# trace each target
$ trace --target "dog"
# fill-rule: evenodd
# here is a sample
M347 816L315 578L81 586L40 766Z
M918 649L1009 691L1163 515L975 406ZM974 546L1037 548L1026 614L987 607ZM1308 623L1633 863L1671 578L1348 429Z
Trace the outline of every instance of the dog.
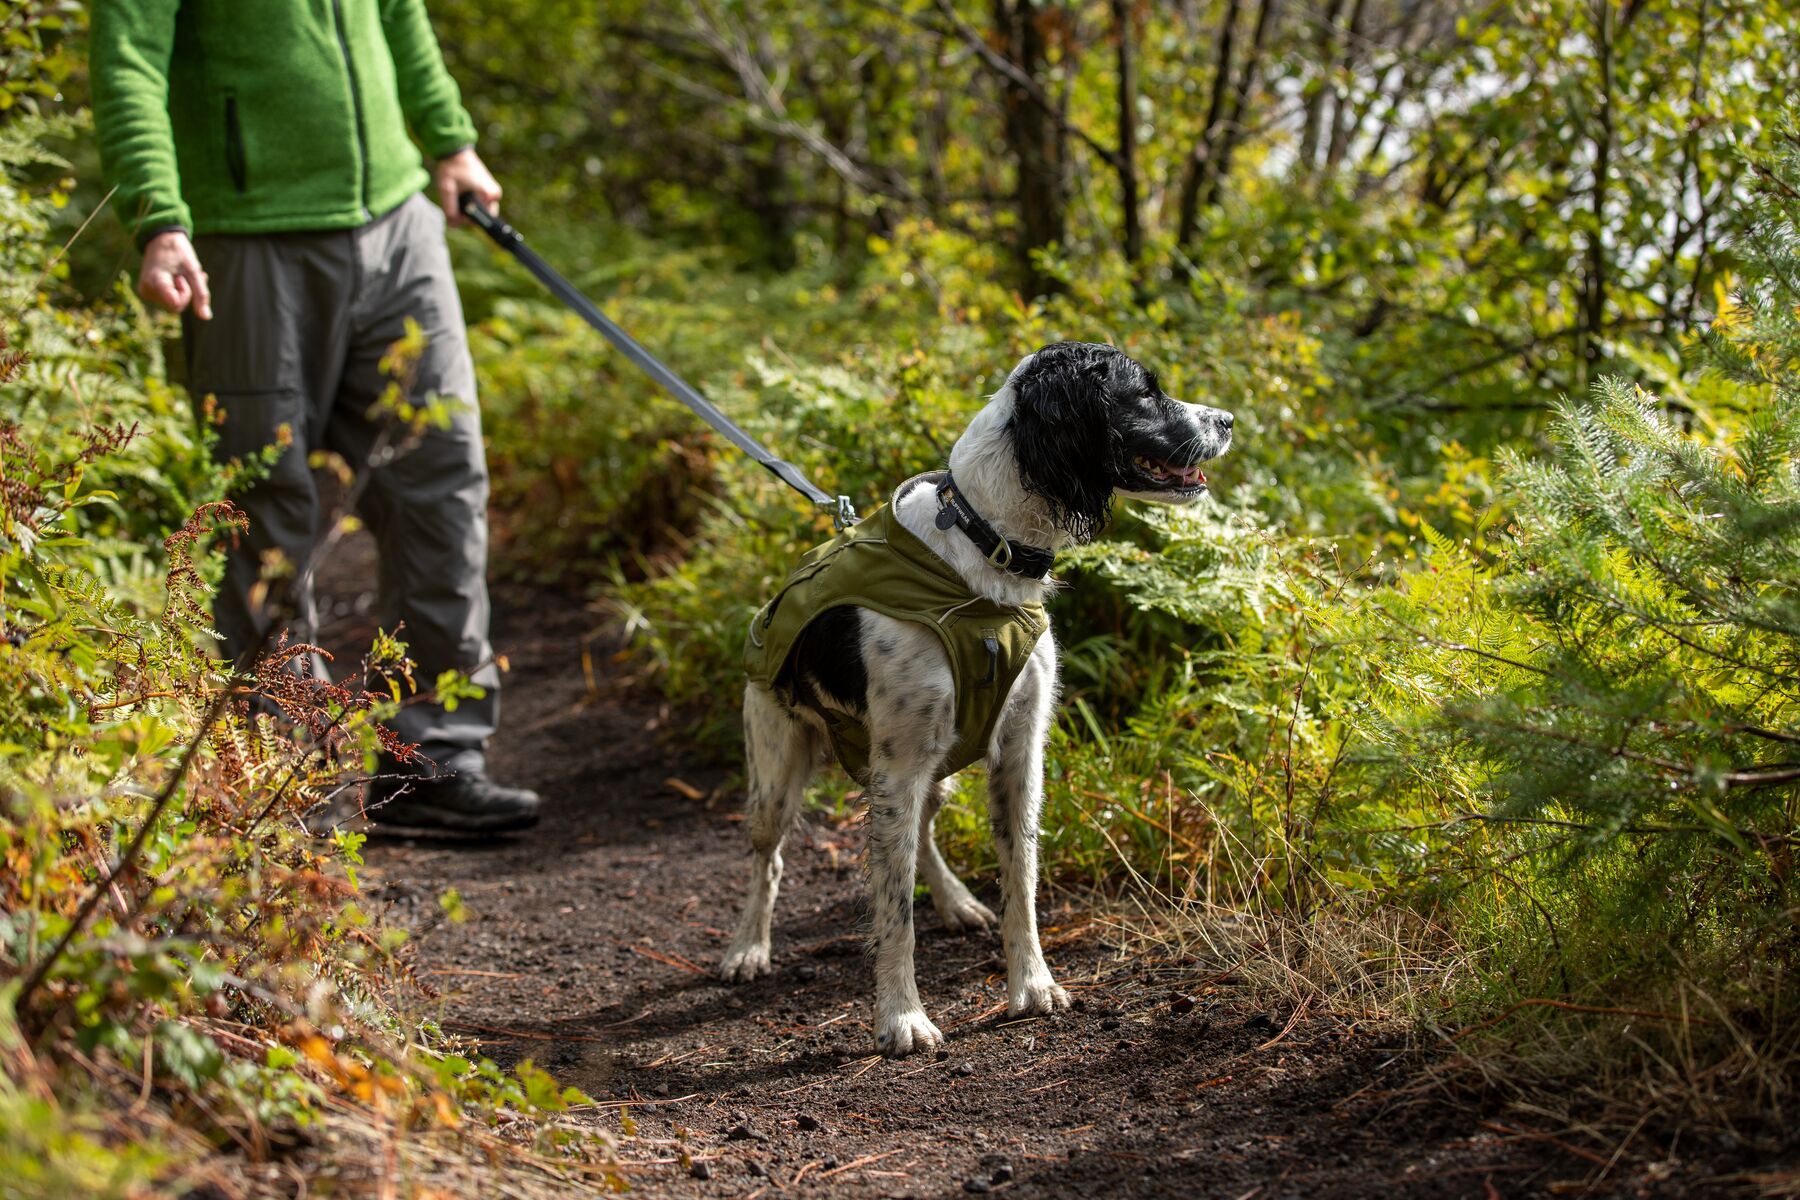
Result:
M750 653L779 656L745 687L744 725L749 774L747 825L754 854L748 901L719 968L726 981L748 981L770 971L772 915L782 872L782 844L829 742L844 762L862 746L868 760L851 771L864 785L868 808L867 872L872 914L876 1046L890 1058L935 1048L945 1039L922 1005L915 978L912 906L915 871L923 875L939 917L950 930L1002 930L1010 1016L1050 1013L1070 1005L1042 955L1035 908L1044 751L1058 690L1058 657L1040 606L1055 586L1047 571L1057 549L1094 539L1107 523L1115 498L1184 506L1208 488L1201 464L1226 452L1233 438L1231 413L1169 398L1152 372L1110 345L1064 342L1024 357L954 443L946 472L916 477L896 492L880 537L864 533L869 521L811 553L788 587L816 587L831 562L848 564L791 643L767 649L794 602L786 589L751 621ZM1002 916L996 917L947 866L933 842L932 827L955 766L985 759L989 816L1000 867ZM916 613L895 601L885 553L903 541L933 580L927 590L956 586L964 600ZM1003 684L978 731L959 727L959 706L998 678Z

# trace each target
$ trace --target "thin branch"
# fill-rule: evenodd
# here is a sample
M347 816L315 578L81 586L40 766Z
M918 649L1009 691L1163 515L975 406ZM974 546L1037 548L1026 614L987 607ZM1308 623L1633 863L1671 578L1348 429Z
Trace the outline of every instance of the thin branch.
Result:
M786 108L767 91L767 81L754 72L739 78L746 88L758 94L750 97L735 97L721 90L691 79L641 56L637 59L649 71L683 92L713 104L735 108L759 129L800 143L849 184L868 194L885 196L916 203L921 199L916 191L898 179L879 180L848 154L817 131L788 115Z
M1538 827L1557 829L1575 833L1598 833L1637 836L1668 836L1673 835L1718 837L1721 831L1719 826L1650 824L1638 823L1614 825L1547 817L1513 816L1474 812L1464 812L1442 819L1344 831L1337 836L1365 837L1402 833L1442 832L1467 824ZM1776 834L1740 827L1732 827L1731 831L1744 841L1768 848L1800 844L1800 834Z
M89 919L109 888L125 878L134 867L152 831L169 805L206 740L211 729L237 690L225 685L216 694L177 766L166 781L130 843L106 878L98 880L50 951L40 959L23 984L14 1002L14 1012L22 1012L31 997ZM266 645L276 623L271 622L258 652Z
M1099 158L1116 171L1120 169L1120 154L1116 148L1105 145L1068 118L1066 111L1045 92L1040 83L1014 61L994 49L982 35L965 21L948 0L936 0L937 9L951 24L957 35L991 71L1004 77L1046 114L1066 134L1088 146ZM943 35L943 30L925 24L926 29Z

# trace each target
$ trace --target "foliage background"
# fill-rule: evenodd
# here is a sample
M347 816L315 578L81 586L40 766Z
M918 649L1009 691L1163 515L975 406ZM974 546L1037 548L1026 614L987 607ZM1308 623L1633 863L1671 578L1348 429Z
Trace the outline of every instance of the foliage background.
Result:
M951 438L1019 356L1056 338L1112 341L1156 366L1172 393L1234 409L1239 437L1207 505L1187 513L1124 512L1102 540L1067 557L1055 613L1068 691L1052 744L1046 864L1056 883L1128 896L1163 927L1282 967L1323 990L1361 979L1355 1002L1411 1019L1511 1086L1637 1099L1671 1117L1770 1129L1793 1094L1794 840L1795 318L1794 11L1776 0L1181 0L859 0L829 7L778 0L544 1L530 17L478 0L434 0L430 8L518 227L628 327L813 477L870 507L900 478L942 464ZM543 1115L566 1102L541 1075L506 1078L446 1051L405 995L404 947L360 923L353 844L327 847L242 819L270 802L258 763L297 775L285 815L330 789L332 764L228 716L179 788L121 920L104 908L30 996L19 987L197 738L222 681L194 647L202 583L164 543L222 491L164 350L172 328L129 297L124 237L104 218L59 250L105 198L84 120L79 6L35 0L8 11L0 97L0 293L6 338L30 358L6 369L5 649L0 651L7 992L0 1151L50 1172L43 1187L124 1194L139 1180L196 1179L212 1141L338 1113L406 1136L421 1171L505 1107ZM746 616L828 524L705 433L473 234L455 238L488 416L498 570L604 598L712 753L736 755L735 677ZM122 1129L109 1097L145 1037L161 1069L155 1121ZM234 863L236 883L165 894L147 882L191 862ZM972 804L944 826L965 867L989 865ZM318 972L334 981L326 1012L281 1006ZM259 1097L249 1125L209 1117L222 1095ZM285 1052L247 1056L227 1021L253 1026ZM1293 936L1223 938L1239 925ZM591 1146L562 1160L603 1170Z
M477 3L434 9L521 229L729 410L819 479L870 506L898 479L941 464L954 433L1021 354L1059 337L1110 341L1155 364L1171 392L1236 410L1240 436L1197 513L1123 513L1102 541L1067 557L1055 613L1068 687L1052 755L1047 865L1061 881L1143 894L1175 919L1223 904L1304 924L1395 905L1416 916L1438 968L1400 988L1399 1008L1450 1028L1509 1011L1491 1048L1545 1048L1513 1073L1610 1070L1697 1043L1789 1095L1791 1048L1775 1031L1792 959L1794 795L1786 761L1787 434L1778 296L1793 238L1785 106L1795 79L1795 14L1780 3L1628 0L1423 4L1405 0L1195 0L1180 4L919 0L818 7L767 0L556 7L558 56ZM484 337L500 486L536 496L552 477L563 505L502 505L509 569L563 580L591 571L707 744L735 757L734 678L743 619L826 526L701 432L479 245L463 254ZM1720 1093L1666 1071L1657 1102L1717 1114ZM951 825L966 865L988 865L973 804ZM1617 1035L1616 1009L1713 1015Z

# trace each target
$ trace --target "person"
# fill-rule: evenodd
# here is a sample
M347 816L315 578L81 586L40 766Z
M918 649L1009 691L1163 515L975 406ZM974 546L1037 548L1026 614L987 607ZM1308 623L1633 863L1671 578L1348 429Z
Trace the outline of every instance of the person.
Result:
M496 212L502 190L475 151L476 131L447 70L421 0L95 0L91 9L90 77L103 167L118 211L143 253L138 292L148 302L181 314L189 390L216 429L215 457L222 462L286 444L266 476L234 496L250 521L247 534L229 552L214 615L226 656L238 660L264 644L279 601L295 637L311 642L318 614L297 570L321 535L321 503L308 455L330 449L367 476L357 510L378 541L381 621L406 641L426 686L445 670L467 671L485 695L450 706L422 700L402 708L392 728L422 751L420 767L389 766L371 786L369 812L380 822L485 833L523 827L538 819L539 797L488 778L484 752L499 713L499 678L490 645L486 560L487 476L471 357L444 233L465 191ZM376 403L389 381L382 360L411 320L427 338L406 385L415 404L435 395L453 401L447 427L429 429L400 452Z

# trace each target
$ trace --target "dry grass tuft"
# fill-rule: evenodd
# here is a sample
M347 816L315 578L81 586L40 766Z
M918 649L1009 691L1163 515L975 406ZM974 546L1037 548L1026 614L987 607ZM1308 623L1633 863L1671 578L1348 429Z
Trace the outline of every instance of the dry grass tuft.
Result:
M1628 1153L1677 1152L1696 1143L1750 1160L1779 1161L1792 1154L1790 1123L1800 1082L1800 1025L1783 999L1794 992L1777 955L1737 974L1729 996L1704 981L1726 976L1716 965L1692 964L1658 991L1602 996L1519 996L1516 984L1483 971L1484 949L1459 942L1448 916L1442 921L1397 897L1336 886L1289 847L1254 855L1222 832L1209 860L1174 889L1139 872L1121 855L1122 872L1132 881L1109 918L1132 952L1145 959L1188 963L1205 981L1239 983L1261 1004L1290 1013L1290 1029L1308 1019L1406 1039L1419 1054L1419 1075L1402 1091L1416 1099L1473 1103L1519 1116L1521 1127L1592 1163L1588 1185L1600 1186ZM1800 1171L1748 1170L1728 1180L1749 1196L1800 1196Z

